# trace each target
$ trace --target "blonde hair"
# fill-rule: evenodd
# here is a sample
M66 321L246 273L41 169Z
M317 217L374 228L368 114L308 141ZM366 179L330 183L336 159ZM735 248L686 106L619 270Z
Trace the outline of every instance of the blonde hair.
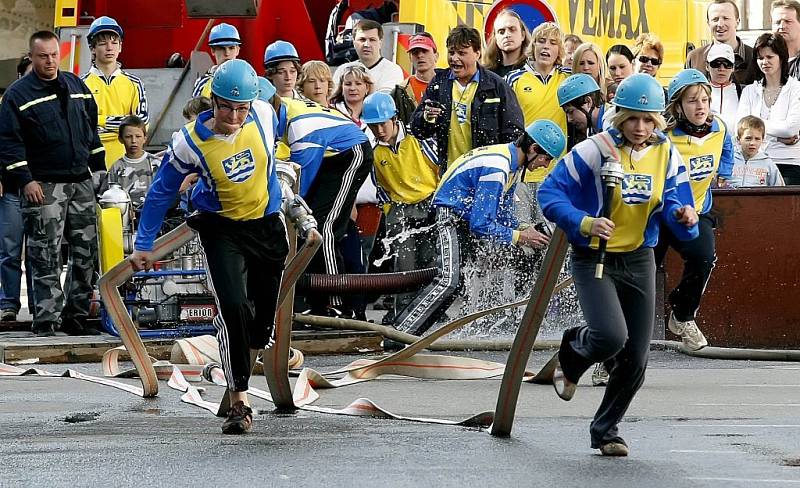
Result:
M765 135L765 124L763 120L755 116L749 115L744 117L738 122L737 127L737 138L741 139L745 130L759 130L761 133L762 139Z
M663 131L666 129L667 124L663 116L658 112L649 112L637 111L618 107L615 114L611 117L610 121L613 127L619 131L624 139L624 134L622 131L622 126L626 121L635 116L639 116L643 114L649 117L655 124L653 133L647 142L654 143L658 141L657 131Z
M514 18L518 21L520 29L523 35L523 39L520 48L520 53L519 57L514 63L514 65L521 65L527 59L528 50L532 43L531 35L525 24L518 13L510 9L503 9L495 18L495 22L503 16L510 16ZM501 66L503 58L502 53L497 45L494 27L482 57L482 63L488 70L493 70Z
M634 47L634 56L638 57L644 49L650 49L656 51L659 58L663 63L664 57L664 47L658 36L652 33L642 33L636 39Z
M312 60L303 64L297 81L297 88L300 93L304 95L303 88L304 83L311 77L313 77L328 81L328 88L326 98L329 99L333 90L333 78L329 66L324 62L317 60Z
M559 42L559 51L556 57L555 65L561 65L566 55L566 52L564 46L564 38L563 33L558 25L552 22L543 22L532 30L531 35L532 40L530 50L528 57L535 61L535 51L534 46L538 38L557 38Z
M573 74L580 73L579 64L582 57L585 52L589 51L593 53L597 59L597 63L599 66L599 70L598 79L594 79L599 85L603 101L607 101L607 82L608 70L606 61L599 46L593 43L583 43L577 47L573 54L573 60L571 68Z
M371 94L374 90L374 83L370 74L365 66L358 62L353 62L342 66L341 71L341 76L337 87L331 98L331 102L336 103L344 100L343 93L343 88L345 77L352 75L356 80L364 82L367 86L367 95Z
M697 84L685 86L678 91L670 102L666 105L666 114L668 121L667 130L670 130L676 127L678 122L682 119L686 119L681 106L681 99L687 94L691 88L702 88L710 100L712 90L709 84L701 83L703 84ZM713 121L713 115L710 110L705 123L709 123Z

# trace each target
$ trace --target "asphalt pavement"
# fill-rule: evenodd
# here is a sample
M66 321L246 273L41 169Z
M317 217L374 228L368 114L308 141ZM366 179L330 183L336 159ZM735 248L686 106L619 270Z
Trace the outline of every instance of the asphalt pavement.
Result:
M523 385L512 437L500 440L479 429L332 415L303 411L292 414L275 414L268 403L254 398L257 411L253 432L241 438L221 435L221 420L197 407L180 402L180 394L163 383L158 398L145 399L111 388L69 378L0 377L0 486L154 486L399 487L502 486L571 487L598 486L637 487L800 487L800 363L717 361L692 358L670 351L654 351L644 385L619 429L631 448L630 458L606 459L589 447L588 425L604 389L590 386L586 375L573 401L566 403L556 397L551 386ZM317 405L341 407L363 396L397 414L457 419L494 408L500 380L430 381L393 377L322 392ZM306 366L322 371L330 370L357 358L350 356L307 357ZM99 364L40 366L55 373L70 367L89 374L100 375ZM218 402L223 389L206 383L205 398ZM468 356L504 362L504 353L472 353ZM540 366L551 354L535 351L529 368ZM256 376L252 385L266 389L264 379Z

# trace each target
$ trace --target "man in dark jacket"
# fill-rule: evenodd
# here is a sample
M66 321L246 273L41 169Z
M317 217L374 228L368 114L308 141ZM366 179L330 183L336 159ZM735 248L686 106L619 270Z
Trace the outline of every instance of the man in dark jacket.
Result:
M57 326L70 335L99 334L97 330L86 327L97 246L95 199L90 170L105 171L104 150L96 130L97 107L90 91L80 79L71 73L59 71L59 43L56 35L48 30L32 34L29 46L34 70L10 86L0 106L0 163L5 168L4 180L22 192L23 217L33 283L34 311L33 331L38 335L53 335ZM66 281L68 287L66 300L60 284L60 246L63 235L69 244L70 267Z
M496 144L513 142L524 130L523 115L514 93L502 78L487 70L479 64L481 44L480 35L476 29L464 26L459 26L450 31L447 40L449 70L439 70L429 85L412 117L411 131L419 139L434 139L437 146L438 158L444 170L450 163L473 148Z

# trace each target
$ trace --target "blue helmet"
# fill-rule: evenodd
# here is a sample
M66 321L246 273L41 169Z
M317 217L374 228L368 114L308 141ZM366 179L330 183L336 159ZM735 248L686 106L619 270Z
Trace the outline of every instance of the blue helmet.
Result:
M537 120L525 128L527 134L549 155L554 159L559 157L564 152L567 143L566 138L562 130L556 124L549 120Z
M259 94L259 81L256 72L250 64L243 60L237 59L233 59L225 62L216 69L211 84L211 93L223 99L235 102L250 102L256 99Z
M365 123L370 124L383 123L397 115L397 110L396 105L393 99L389 94L378 92L370 95L364 100L362 114L362 119Z
M112 32L118 35L121 39L123 36L123 31L120 25L113 18L106 16L101 16L93 21L90 26L87 36L87 40L91 43L93 38L98 34L102 32Z
M267 102L274 96L277 91L274 85L266 78L262 77L258 77L259 89L258 99Z
M614 105L619 108L645 112L663 112L665 108L665 100L664 91L662 87L655 78L647 74L640 73L629 76L620 83L613 101Z
M587 74L581 73L572 75L562 82L557 91L559 105L563 107L566 104L581 97L600 91L600 88L596 81Z
M222 23L213 27L210 31L208 45L212 47L220 46L221 47L226 46L241 45L241 40L237 28L232 25L226 23Z
M264 66L268 67L279 62L288 60L293 61L300 62L300 58L296 49L291 43L285 41L279 40L267 46L264 55Z
M709 84L709 82L705 75L697 69L684 69L677 74L670 82L668 86L668 97L669 101L673 101L682 89L688 86L699 84Z

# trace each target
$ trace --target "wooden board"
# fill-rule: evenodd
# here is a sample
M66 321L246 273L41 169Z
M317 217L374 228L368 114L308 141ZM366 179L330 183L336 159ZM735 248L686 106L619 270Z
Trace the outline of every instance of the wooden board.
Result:
M0 362L11 363L36 359L38 364L100 362L103 354L109 349L122 345L119 338L111 336L71 336L59 335L51 337L38 337L23 333L0 333ZM307 355L361 353L382 351L382 337L377 333L353 331L331 331L309 332L292 332L292 345ZM169 360L174 340L145 340L144 344L149 354L156 359Z

